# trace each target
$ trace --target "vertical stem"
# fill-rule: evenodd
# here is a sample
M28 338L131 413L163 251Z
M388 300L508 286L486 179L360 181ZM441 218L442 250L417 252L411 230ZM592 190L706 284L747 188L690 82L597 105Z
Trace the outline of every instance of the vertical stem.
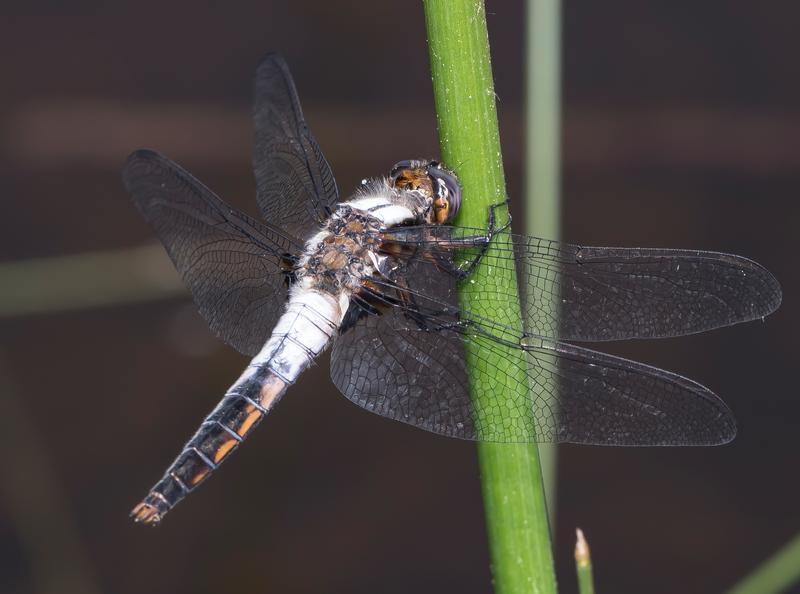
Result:
M506 196L483 0L424 0L430 59L442 157L451 166L457 166L463 193L459 224L484 228L489 205L503 202ZM548 522L538 451L535 445L479 443L478 451L495 590L498 594L551 593L556 591ZM505 320L520 320L519 299L499 296L489 312L472 299L490 272L480 266L460 291L461 303L479 315L502 315ZM483 382L477 373L470 377L475 410L483 409L482 403L491 402L496 406L513 396ZM510 350L507 357L492 361L492 365L518 382L527 382L526 361ZM499 273L510 288L504 295L515 295L517 286L514 273L494 270L491 283L497 287ZM466 344L467 366L476 365L480 358L473 345Z
M526 97L525 158L524 162L526 211L525 232L531 235L552 239L560 239L560 230L561 108L561 0L526 0ZM555 445L545 444L539 448L551 525L555 521L557 450Z

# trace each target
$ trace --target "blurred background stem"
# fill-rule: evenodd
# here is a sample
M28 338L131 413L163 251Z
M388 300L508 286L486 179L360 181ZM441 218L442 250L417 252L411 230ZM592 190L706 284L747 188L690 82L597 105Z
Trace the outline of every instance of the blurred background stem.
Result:
M458 168L464 198L457 222L466 226L486 228L488 206L504 202L506 194L483 0L425 0L424 5L441 152L444 162ZM538 450L535 444L503 444L478 442L478 452L495 591L499 594L548 593L556 591L548 521ZM509 286L487 312L488 304L471 301L471 295L478 290L488 274L484 267L479 267L460 291L461 303L480 315L520 320L519 300L502 295L516 295L516 280L513 271L492 271L492 287L504 282ZM515 396L488 385L482 374L473 373L469 380L477 410L489 398L494 407L501 406L503 400ZM492 361L493 365L520 383L527 383L526 360L517 361L510 352L510 357ZM466 343L467 368L477 362L476 345Z
M27 409L22 396L6 370L3 354L0 350L0 447L4 453L0 458L0 501L8 512L8 518L26 555L35 591L41 594L94 594L100 592L92 564L87 553L58 473L47 451L47 447L35 421Z
M786 591L789 587L800 581L800 534L798 534L783 547L774 554L728 592L728 594L775 594Z
M44 314L155 300L178 296L188 296L186 289L161 245L155 243L131 248L83 253L0 263L0 317L13 317L27 315Z
M557 241L560 237L561 211L560 196L561 176L561 0L526 0L525 108L526 112L524 172L525 176L525 233ZM557 472L557 448L555 444L540 444L539 449L551 526L555 527Z

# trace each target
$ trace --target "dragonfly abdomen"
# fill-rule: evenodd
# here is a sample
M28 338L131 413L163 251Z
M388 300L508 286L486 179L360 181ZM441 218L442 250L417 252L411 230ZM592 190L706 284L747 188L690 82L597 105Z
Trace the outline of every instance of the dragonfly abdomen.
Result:
M227 392L215 409L207 417L160 480L134 509L131 514L137 522L156 525L166 513L207 478L241 443L280 399L286 390L327 346L341 322L343 302L328 294L302 289L293 294L286 311L277 324L269 340Z

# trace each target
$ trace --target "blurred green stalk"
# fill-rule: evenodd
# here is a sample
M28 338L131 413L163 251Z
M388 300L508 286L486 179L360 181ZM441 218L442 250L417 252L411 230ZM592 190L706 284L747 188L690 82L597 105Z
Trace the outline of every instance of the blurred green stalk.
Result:
M464 198L457 222L462 225L485 228L489 205L504 202L506 194L483 0L424 0L431 68L442 158L449 166L465 165L458 170ZM478 449L494 585L497 594L554 593L556 589L547 513L538 452L535 444L478 443ZM490 309L471 299L490 273L481 265L459 291L462 305L480 315L520 320L519 300L499 297ZM472 396L478 411L488 402L495 408L514 396L483 382L480 374L470 376ZM508 356L491 361L492 365L518 382L527 383L527 361L509 348ZM505 281L510 288L502 294L516 295L516 279L513 273L493 270L491 282L493 286ZM468 368L474 368L486 354L477 352L475 343L467 343L466 350Z
M524 172L525 176L525 233L549 239L560 239L561 132L561 0L526 0L526 83L525 106L526 111ZM557 448L555 444L541 444L539 448L551 525L555 525L557 475Z
M729 591L728 594L776 594L784 591L794 584L800 581L800 533Z
M188 295L182 282L162 247L156 243L139 247L6 262L0 262L0 318L52 313L155 300Z

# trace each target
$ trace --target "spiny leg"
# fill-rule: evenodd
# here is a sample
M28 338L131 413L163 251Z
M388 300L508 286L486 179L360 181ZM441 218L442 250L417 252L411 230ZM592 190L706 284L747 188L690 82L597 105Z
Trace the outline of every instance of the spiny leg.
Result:
M390 307L400 308L405 316L414 322L418 329L425 331L429 330L424 314L420 312L416 297L405 279L399 278L391 282L390 286L396 296L388 296L376 282L367 281L362 288L362 297L366 298L377 311L384 313Z
M442 263L445 269L459 280L463 280L470 276L487 252L494 236L504 231L510 227L512 220L510 212L507 213L507 220L500 228L496 227L496 217L495 210L503 205L507 207L511 199L507 198L502 202L489 205L488 224L486 232L483 236L471 236L448 240L448 248L453 249L479 247L478 253L466 262L456 265L451 262Z

